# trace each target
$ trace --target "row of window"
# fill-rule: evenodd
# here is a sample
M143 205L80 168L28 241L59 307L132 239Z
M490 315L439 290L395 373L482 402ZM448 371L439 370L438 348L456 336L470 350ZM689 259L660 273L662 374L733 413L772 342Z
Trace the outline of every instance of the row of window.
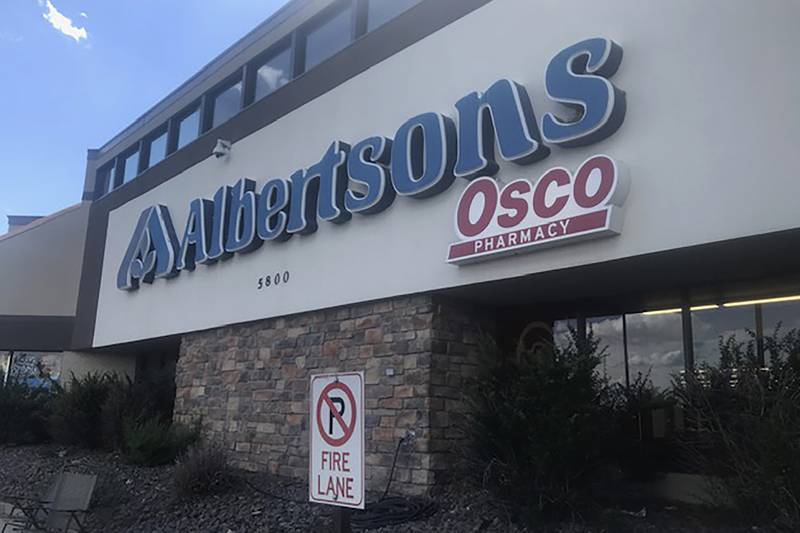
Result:
M293 35L268 50L218 87L141 140L98 171L96 192L99 197L127 182L164 159L170 154L192 142L202 134L226 122L250 104L264 98L304 72L316 66L343 49L359 37L377 28L422 0L340 0L295 31Z
M684 336L690 333L684 330L680 309L670 309L643 313L587 318L586 326L608 351L601 368L605 376L613 382L625 383L634 381L638 374L647 375L656 387L667 390L670 386L672 377L685 369ZM800 297L767 299L757 302L734 303L721 306L715 305L691 307L691 343L693 347L695 367L705 364L718 367L720 362L719 340L733 337L736 342L746 343L752 339L751 334L767 336L774 334L780 324L781 335L800 326ZM554 322L554 339L558 347L568 343L569 327L576 327L576 319ZM765 365L769 362L769 355L759 354Z

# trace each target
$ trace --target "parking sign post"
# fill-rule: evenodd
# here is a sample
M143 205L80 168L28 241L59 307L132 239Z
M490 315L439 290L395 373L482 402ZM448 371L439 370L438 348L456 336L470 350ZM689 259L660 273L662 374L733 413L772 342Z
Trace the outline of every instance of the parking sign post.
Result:
M310 381L310 416L309 501L316 503L337 506L336 521L337 531L350 531L350 509L363 509L365 501L364 460L364 372L345 372L341 373L311 375Z

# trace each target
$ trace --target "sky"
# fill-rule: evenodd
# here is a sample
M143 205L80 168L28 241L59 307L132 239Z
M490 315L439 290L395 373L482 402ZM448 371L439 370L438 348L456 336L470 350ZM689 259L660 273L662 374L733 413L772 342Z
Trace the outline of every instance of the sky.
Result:
M287 0L0 0L0 177L0 235L6 231L7 215L47 215L81 201L87 149L100 147L284 4Z

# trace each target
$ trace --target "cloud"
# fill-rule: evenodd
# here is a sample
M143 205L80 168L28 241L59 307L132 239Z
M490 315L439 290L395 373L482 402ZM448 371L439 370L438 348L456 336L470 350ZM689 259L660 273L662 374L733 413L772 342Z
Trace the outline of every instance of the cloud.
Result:
M80 15L83 18L88 19L89 17L87 13L85 12L81 12Z
M50 0L38 0L40 7L46 7L47 12L42 14L43 18L49 22L54 29L78 42L88 39L88 33L86 29L82 27L78 27L73 24L72 20L61 13L57 9Z

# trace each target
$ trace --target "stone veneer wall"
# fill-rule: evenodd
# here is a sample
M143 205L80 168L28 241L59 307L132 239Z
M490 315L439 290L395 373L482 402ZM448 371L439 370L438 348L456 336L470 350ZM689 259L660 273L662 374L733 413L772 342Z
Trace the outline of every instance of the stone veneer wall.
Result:
M394 491L409 494L424 494L452 465L460 436L453 425L463 411L462 396L464 378L474 373L479 324L474 310L423 294L312 312L184 335L176 372L175 419L185 422L202 417L205 436L228 444L235 462L244 469L267 470L275 474L308 479L308 393L310 373L365 370L367 490L383 490L387 481L396 447L400 438L413 433L413 437L400 453L392 486Z

